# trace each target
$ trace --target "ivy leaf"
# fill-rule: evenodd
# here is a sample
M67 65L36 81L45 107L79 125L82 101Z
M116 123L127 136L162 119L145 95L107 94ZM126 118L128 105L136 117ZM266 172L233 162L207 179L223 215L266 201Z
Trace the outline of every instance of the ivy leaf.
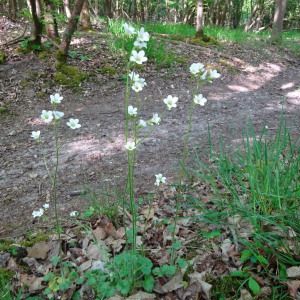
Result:
M178 263L179 267L183 268L186 267L187 264L185 260L181 258L179 259L177 259L176 262Z
M175 249L179 249L181 247L181 243L178 241L176 241L176 242L172 244L172 247Z
M249 281L249 287L252 291L255 295L256 294L259 293L260 289L259 284L252 278L250 278Z
M43 277L43 281L49 281L54 278L54 274L53 273L49 273Z
M241 263L242 263L246 261L252 254L252 252L248 250L244 250L243 252L242 250Z
M72 297L73 300L79 300L80 298L80 291L79 290L75 292L74 293Z
M242 271L238 270L234 271L232 274L231 272L231 276L235 276L244 277L244 275Z
M154 284L154 279L150 274L145 276L145 279L142 283L142 285L146 291L147 292L152 292Z

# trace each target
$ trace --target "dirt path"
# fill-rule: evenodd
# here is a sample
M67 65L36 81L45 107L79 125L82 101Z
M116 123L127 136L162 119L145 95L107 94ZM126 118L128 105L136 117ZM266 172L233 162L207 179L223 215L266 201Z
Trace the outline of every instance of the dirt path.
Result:
M72 192L82 188L80 181L100 190L106 183L123 187L127 166L127 157L124 146L125 108L125 85L114 78L106 81L100 88L97 82L90 81L83 84L83 93L78 95L63 87L47 87L47 96L38 99L37 92L44 81L38 76L28 88L21 85L23 79L30 80L27 70L35 70L40 73L52 69L51 63L46 63L30 54L19 62L11 62L0 66L1 101L12 100L8 107L15 115L0 115L0 236L6 236L19 231L14 227L27 226L32 222L31 212L50 200L50 215L54 214L51 188L38 143L30 137L32 131L40 130L46 157L51 171L55 168L55 145L53 127L44 123L39 117L43 109L51 110L49 95L58 92L65 97L58 110L63 111L65 115L59 126L59 137L63 136L69 131L66 123L69 117L79 118L82 127L78 130L74 131L60 152L58 199L60 216L65 216L74 210L80 211L87 203L72 196ZM241 74L229 74L225 68L221 68L222 77L203 87L201 92L208 100L207 106L195 108L190 139L201 145L208 143L207 122L209 120L212 142L217 145L220 132L224 138L226 146L233 138L230 127L233 122L239 137L250 115L255 129L261 131L265 121L272 135L280 120L283 98L285 115L291 120L300 110L300 69L299 64L290 65L286 61L278 62L260 61L239 69ZM172 72L157 74L152 69L141 74L148 84L140 94L140 99L147 97L146 105L139 115L140 119L149 120L153 113L160 113L166 108L162 100L170 94L179 98L177 108L167 112L157 129L137 150L136 181L136 195L143 195L154 189L155 174L162 173L170 182L175 180L176 155L181 155L188 121L191 99L189 88L189 74L185 67L178 67ZM192 62L206 62L215 63L219 59L190 51ZM134 102L133 91L130 100ZM140 132L148 132L149 127ZM295 136L299 132L295 126Z

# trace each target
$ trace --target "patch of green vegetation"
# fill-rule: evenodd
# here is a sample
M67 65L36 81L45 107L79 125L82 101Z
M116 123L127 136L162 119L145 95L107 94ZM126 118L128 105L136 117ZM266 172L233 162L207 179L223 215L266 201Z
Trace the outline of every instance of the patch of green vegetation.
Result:
M11 271L7 269L0 268L0 281L2 277L3 275L4 281L6 284L11 281L11 280L15 274ZM4 290L3 289L2 284L0 284L0 291ZM1 275L2 273L2 276Z
M83 28L80 30L81 32L90 33L94 33L94 31L92 27L86 27L88 28Z
M101 70L102 72L107 73L108 73L110 77L114 76L117 72L117 70L115 68L108 65L105 65Z
M208 70L208 75L210 75L210 72L209 71L212 70L217 70L219 73L220 71L219 67L214 66L208 63L206 63L204 64L207 69Z
M139 64L136 63L135 66L136 68L143 72L145 71L145 69L143 65Z
M228 73L237 73L237 69L235 67L228 65L227 67Z
M40 232L38 233L37 233L36 237L31 240L32 241L23 241L19 243L21 246L26 247L31 247L35 244L46 240L47 239L47 235L44 233Z
M42 93L37 93L37 97L41 98L45 96L45 93L40 92Z
M210 277L207 278L206 282L212 285L212 300L219 300L221 294L225 295L226 299L229 298L236 296L236 293L244 281L232 276L225 275L220 278L222 279L214 279Z
M70 83L65 75L60 72L57 72L54 76L53 81L54 79L54 82L60 85L69 85Z
M48 58L47 57L47 54L43 52L39 53L38 57L44 59Z
M18 47L13 51L16 53L18 53L27 54L32 52L32 49L20 47Z
M0 64L3 64L5 59L5 55L4 52L0 51Z
M42 73L40 74L40 78L46 78L47 77L47 74L46 73ZM46 86L44 86L44 88L46 88ZM43 87L43 86L42 87Z
M21 81L21 85L24 87L26 87L30 86L30 85L26 79L22 79Z
M59 37L55 37L53 40L56 44L61 45L61 39Z
M35 71L30 72L32 71L27 71L27 72L31 77L32 80L34 80L38 77L38 73L39 72Z
M88 76L85 72L81 72L75 67L71 66L67 66L63 63L60 63L56 65L60 72L57 72L54 76L54 82L59 84L62 85L66 85L70 87L75 87L79 85L80 83L88 78Z
M183 58L178 58L176 61L177 63L182 64L187 64L187 61Z
M66 63L67 59L67 55L61 50L59 49L56 53L56 59L60 62Z
M229 64L224 60L219 60L219 62L222 66L226 66Z
M5 107L0 107L0 115L3 114L7 113L8 111L9 110Z
M172 40L186 42L187 37L183 35L177 34L173 35L170 36L170 37Z
M190 43L195 45L199 44L199 45L204 47L214 45L219 46L219 47L223 45L213 37L208 35L206 35L204 34L202 38L196 38L194 37L190 38Z
M13 102L10 100L8 100L4 103L7 105L11 104Z

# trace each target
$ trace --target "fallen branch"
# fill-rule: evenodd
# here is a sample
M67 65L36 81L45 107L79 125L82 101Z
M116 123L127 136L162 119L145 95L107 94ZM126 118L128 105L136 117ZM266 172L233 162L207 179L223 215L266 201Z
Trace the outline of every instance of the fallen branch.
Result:
M244 61L239 59L215 50L198 45L195 45L179 41L170 40L170 42L175 43L173 44L178 44L178 45L182 44L186 45L190 47L199 49L203 52L209 52L207 51L214 53L214 54L219 56L222 57L229 59L237 63L244 65L245 63ZM163 36L168 36L164 34L156 34L154 35Z
M46 35L40 34L41 37L45 38L53 44L59 49L61 47L56 43L50 38Z
M282 32L287 32L295 30L300 30L300 28L294 28L289 30L285 30Z
M1 44L0 45L0 46L7 45L11 45L19 42L21 38L23 38L26 32L27 28L27 23L25 23L25 27L24 32L21 34L22 35L14 39L7 42L5 42Z

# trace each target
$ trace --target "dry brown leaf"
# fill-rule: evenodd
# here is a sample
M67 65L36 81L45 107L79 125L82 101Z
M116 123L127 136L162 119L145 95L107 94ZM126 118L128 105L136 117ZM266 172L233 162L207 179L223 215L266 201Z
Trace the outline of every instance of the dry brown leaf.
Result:
M185 297L190 297L190 299L199 299L199 297L198 296L202 289L198 281L194 280L192 280L185 290L184 286L176 290L176 294L179 296L180 300L184 300L187 298Z
M299 279L300 277L300 267L296 266L294 266L286 269L287 277L288 278L295 278Z
M296 299L297 294L298 290L300 287L300 281L296 280L292 280L292 281L287 282L288 290L290 294L290 296L294 299Z
M252 297L249 291L245 289L242 289L240 293L241 295L242 296L238 299L241 300L252 300Z
M122 239L125 235L125 231L124 227L119 228L116 232L116 238L118 239Z
M126 245L126 241L122 239L117 239L119 240L115 240L110 243L110 244L115 252L119 252L122 248L125 243Z
M112 237L116 238L116 230L113 225L113 224L109 222L109 224L108 222L104 229L108 236L112 236Z
M36 244L32 247L28 247L26 250L28 251L28 257L38 258L45 259L46 259L49 251L52 247L52 244L48 243L47 243L44 241L43 241Z
M162 289L165 293L173 291L178 289L182 287L183 287L182 280L183 282L183 276L182 272L179 272L168 282L164 285L163 284Z
M8 261L7 266L8 269L14 272L17 272L19 268L15 258L11 257Z
M99 240L97 241L97 245L95 244L91 244L88 248L87 253L86 255L88 259L100 260L105 261L108 257L107 258L107 253L105 250L105 249L109 249L105 244L103 241Z
M0 254L0 267L5 267L6 263L9 259L10 257L10 253L5 253L3 254L4 255Z
M59 245L59 241L52 241L51 244L51 248L49 252L48 253L48 260L50 260L55 256L59 257L58 256L59 254L59 249L60 249Z
M103 240L107 237L107 233L106 232L103 228L97 227L94 231L94 235L95 235L97 239L102 240Z
M145 217L146 219L148 216L149 213L149 221L151 219L153 219L155 211L155 208L153 207L152 206L151 210L148 208L141 210L141 215L142 213ZM149 210L150 211L150 215L149 212Z
M205 282L206 271L205 271L201 273L197 272L195 272L191 274L188 275L189 278L198 282L201 288L201 292L203 295L205 299L211 299L211 293L212 285L210 284Z
M228 261L229 259L229 253L232 247L234 248L234 244L233 246L232 243L230 239L225 239L223 243L220 248L221 248L222 252L222 257L224 261Z
M132 295L125 299L128 300L141 300L150 299L148 300L154 299L157 297L155 296L157 295L148 293L141 291L138 292L133 295Z
M20 275L20 279L21 286L23 286L25 285L29 287L29 292L33 292L44 288L43 284L42 286L43 277L37 277L33 275L23 274Z

